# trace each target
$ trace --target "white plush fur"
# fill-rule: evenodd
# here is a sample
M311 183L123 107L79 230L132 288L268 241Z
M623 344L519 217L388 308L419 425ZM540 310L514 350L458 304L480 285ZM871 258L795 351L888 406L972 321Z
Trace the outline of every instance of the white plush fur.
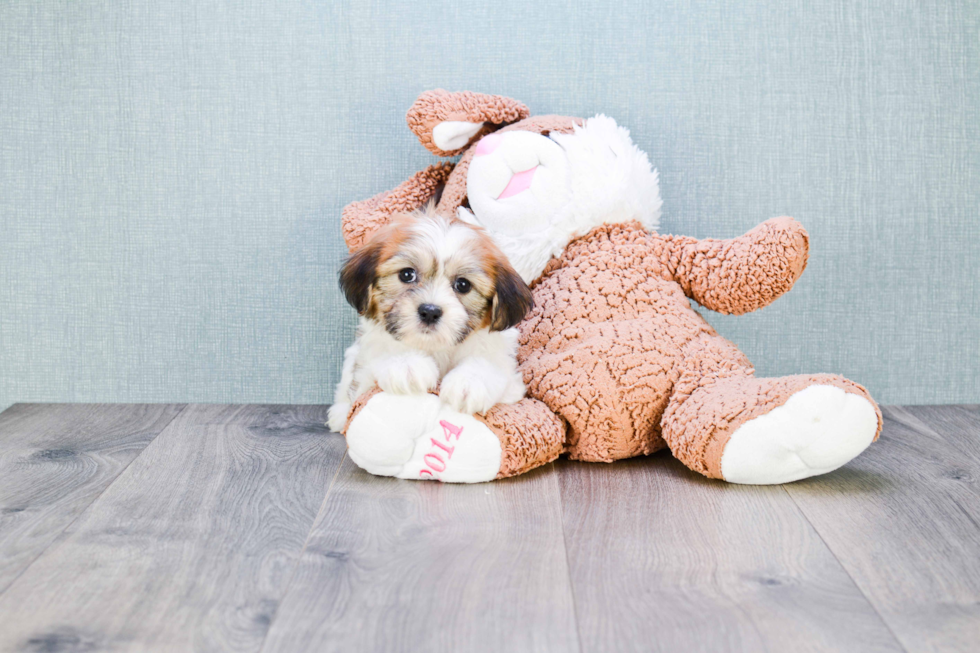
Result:
M351 461L372 474L407 479L470 483L489 481L495 478L500 468L502 453L499 439L486 425L470 415L455 411L432 395L402 395L390 393L380 393L371 398L348 426L347 440ZM442 426L443 422L451 424L451 432ZM443 443L445 449L433 444L433 440Z
M786 403L742 425L731 437L724 450L721 467L724 480L734 483L760 485L786 483L831 472L849 462L870 445L877 431L878 419L873 405L864 398L835 386L817 385L808 387L792 395Z
M461 121L444 121L435 126L432 131L432 139L434 144L440 149L447 152L461 148L467 145L470 139L483 127L483 123L476 123Z
M597 115L570 134L552 133L550 137L519 131L501 133L501 144L489 154L473 157L468 174L467 189L471 210L460 208L460 219L485 227L517 271L528 283L537 278L551 258L560 254L569 242L602 224L638 221L651 231L658 228L661 204L658 177L646 155L633 144L626 129L607 116ZM530 169L537 167L530 189L502 200L497 199L511 175Z

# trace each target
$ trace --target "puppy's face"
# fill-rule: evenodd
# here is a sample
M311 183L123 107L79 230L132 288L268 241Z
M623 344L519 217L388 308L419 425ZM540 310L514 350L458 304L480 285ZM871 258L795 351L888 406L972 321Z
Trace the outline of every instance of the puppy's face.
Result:
M431 351L448 348L459 344L476 329L504 330L517 324L533 306L530 291L483 230L427 213L398 217L349 258L341 270L340 283L347 299L362 315L383 325L393 337L411 347Z

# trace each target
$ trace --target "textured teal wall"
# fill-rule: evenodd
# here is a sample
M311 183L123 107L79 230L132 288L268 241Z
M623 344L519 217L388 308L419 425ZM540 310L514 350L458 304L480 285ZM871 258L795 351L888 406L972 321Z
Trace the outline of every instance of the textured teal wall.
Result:
M535 112L585 116L604 111L628 127L662 174L665 232L732 237L773 215L792 214L811 231L811 265L793 292L762 312L737 318L708 317L724 335L738 342L765 375L832 370L864 383L885 403L980 402L980 5L973 1L921 2L707 0L675 3L515 2L232 2L7 0L0 5L0 407L14 401L328 401L355 318L336 290L341 206L392 186L433 160L405 128L403 115L418 92L432 87L500 93L524 100Z

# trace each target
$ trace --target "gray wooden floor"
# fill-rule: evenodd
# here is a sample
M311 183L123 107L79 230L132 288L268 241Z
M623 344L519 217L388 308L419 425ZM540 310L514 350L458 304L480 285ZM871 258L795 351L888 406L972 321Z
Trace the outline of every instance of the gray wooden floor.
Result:
M832 475L780 487L740 487L702 479L665 454L607 465L558 462L521 478L474 486L447 486L370 477L346 459L344 440L324 428L325 406L105 405L16 405L0 414L0 651L198 650L257 651L808 651L980 651L980 406L888 407L883 438L860 458Z

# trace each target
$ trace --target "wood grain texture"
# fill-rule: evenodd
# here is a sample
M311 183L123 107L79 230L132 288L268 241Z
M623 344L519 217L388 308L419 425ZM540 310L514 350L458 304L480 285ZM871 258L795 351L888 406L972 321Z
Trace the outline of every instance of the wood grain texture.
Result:
M222 406L19 406L0 414L0 568L18 569L0 597L0 651L173 650L361 651L740 650L971 651L980 636L980 406L886 408L883 438L847 467L822 477L779 487L739 487L702 479L666 455L602 465L561 461L522 477L473 487L372 478L344 458L345 442L323 426L327 407Z
M569 564L583 651L901 651L901 647L822 541L781 488L727 485L698 476L665 454L604 465L569 462L558 466Z
M85 510L182 409L181 405L110 405L18 404L0 414L0 595L46 549L52 544L69 524Z
M260 648L307 535L344 452L343 439L326 431L326 407L216 406L188 406L65 533L64 539L45 553L0 596L0 650L218 650L251 651Z
M980 641L980 421L975 409L950 407L914 408L889 407L884 409L885 424L882 438L848 466L832 474L790 485L785 488L910 653L925 651L976 651Z
M947 445L952 447L963 457L968 460L973 470L980 468L980 405L951 405L949 406L912 406L904 407L904 411L916 417L942 436Z
M562 536L560 508L555 469L550 465L518 478L471 486L413 482L373 477L357 468L347 459L312 532L295 579L273 625L264 650L293 653L300 651L576 651L578 646Z

